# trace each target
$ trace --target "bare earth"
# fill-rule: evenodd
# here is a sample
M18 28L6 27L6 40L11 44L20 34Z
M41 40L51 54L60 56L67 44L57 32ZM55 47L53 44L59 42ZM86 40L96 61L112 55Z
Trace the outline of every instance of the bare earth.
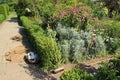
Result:
M25 53L27 49L23 46L18 46L12 49L6 53L5 54L5 58L6 60L11 62L14 63L23 63L24 61L24 59L23 59L26 53Z

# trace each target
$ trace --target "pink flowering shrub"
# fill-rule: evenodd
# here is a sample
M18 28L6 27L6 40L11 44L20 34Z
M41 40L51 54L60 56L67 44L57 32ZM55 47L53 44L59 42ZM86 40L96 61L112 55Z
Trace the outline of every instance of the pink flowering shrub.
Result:
M58 10L56 14L58 15L54 16L58 22L60 22L67 27L74 27L78 29L78 30L82 30L80 29L85 30L87 25L87 24L89 20L89 19L93 19L91 14L87 11L87 8L83 5L82 4L81 2L79 5L74 6L69 9L64 9L59 11Z

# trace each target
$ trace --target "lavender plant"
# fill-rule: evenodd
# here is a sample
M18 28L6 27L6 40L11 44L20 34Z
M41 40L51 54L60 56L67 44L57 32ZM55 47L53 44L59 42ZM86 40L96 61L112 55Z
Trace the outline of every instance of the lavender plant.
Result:
M90 58L94 56L100 55L104 55L104 54L106 51L106 49L103 38L99 35L93 34L95 33L91 30L86 31L82 31L82 30L78 32L76 29L72 28L68 28L61 26L63 25L59 23L57 28L56 29L57 35L58 33L60 38L61 36L61 40L59 41L60 43L62 53L64 57L63 58L65 61L66 62L68 58L71 61L76 62L80 62L80 61L85 59L83 58L87 58L90 57Z
M69 62L69 60L70 54L69 56L70 50L70 46L68 41L67 40L63 40L60 45L61 46L62 58L62 62L65 63Z

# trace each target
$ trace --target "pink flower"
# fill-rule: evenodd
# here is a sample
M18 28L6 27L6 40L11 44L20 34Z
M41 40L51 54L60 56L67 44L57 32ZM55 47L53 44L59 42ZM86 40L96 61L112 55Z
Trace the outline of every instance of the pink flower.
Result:
M78 12L79 11L77 6L74 7L70 9L72 12Z
M82 6L82 9L83 11L87 9L86 8L85 6Z
M84 16L88 17L89 15L90 14L86 11L81 12L85 15Z

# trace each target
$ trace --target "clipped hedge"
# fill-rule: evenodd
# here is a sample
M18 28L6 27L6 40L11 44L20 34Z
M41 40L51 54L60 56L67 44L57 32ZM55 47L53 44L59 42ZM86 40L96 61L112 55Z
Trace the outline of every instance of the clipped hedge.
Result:
M26 17L25 16L21 16L23 17L20 17L20 19L23 25L27 32L30 42L33 47L34 51L38 54L40 58L40 62L43 68L48 70L56 68L59 64L60 63L61 55L60 51L55 40L50 37L48 37L44 34L44 30L37 25Z
M4 21L7 17L9 14L9 6L7 4L4 4L0 5L0 23Z
M2 23L3 22L5 18L3 14L0 14L0 23Z

